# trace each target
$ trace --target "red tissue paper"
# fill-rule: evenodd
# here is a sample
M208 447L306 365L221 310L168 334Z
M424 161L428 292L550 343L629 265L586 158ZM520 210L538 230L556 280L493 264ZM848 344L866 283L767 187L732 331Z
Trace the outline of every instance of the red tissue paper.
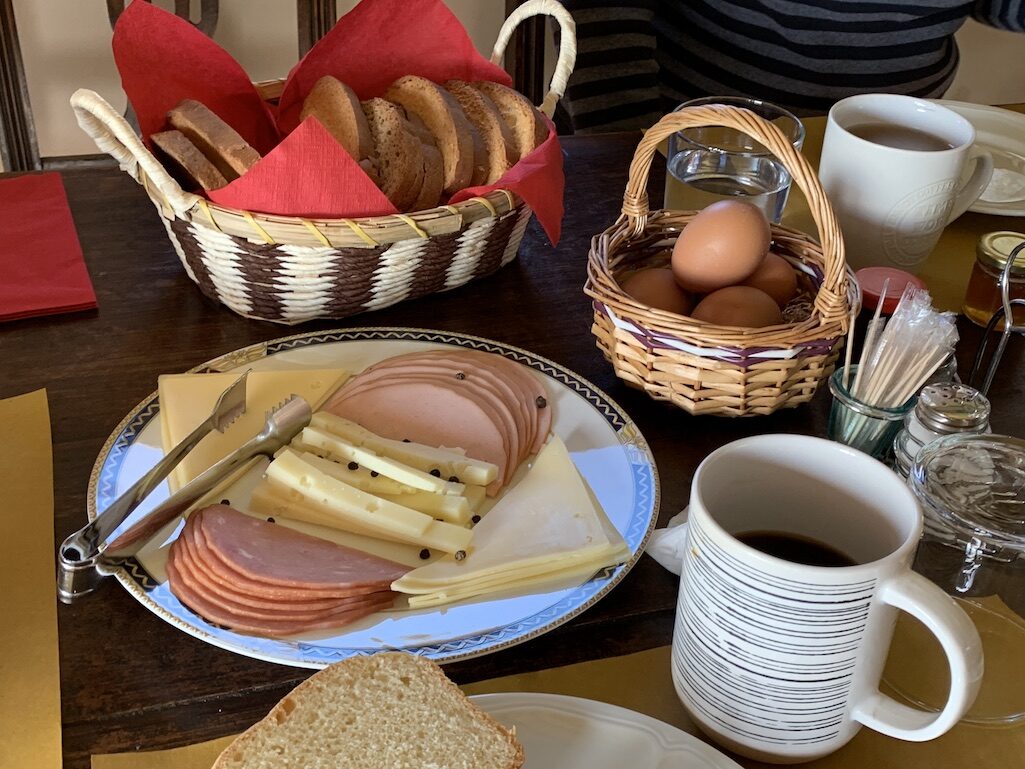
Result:
M299 125L299 115L304 97L320 77L330 74L349 85L363 100L381 95L396 78L413 73L443 84L448 79L489 80L509 86L509 74L478 54L464 28L441 0L364 0L342 18L289 73L277 109L263 101L240 65L225 51L189 23L142 0L135 0L121 15L114 30L113 47L124 90L137 113L144 139L166 127L166 112L188 97L203 103L233 127L264 156L246 175L209 194L210 199L228 207L271 214L325 218L389 215L397 211L344 149L312 118ZM498 189L508 189L527 201L553 243L560 237L564 182L561 150L552 124L550 138L492 185L457 192L451 203Z
M55 172L20 176L0 180L0 321L92 309L98 305L84 260L60 175Z

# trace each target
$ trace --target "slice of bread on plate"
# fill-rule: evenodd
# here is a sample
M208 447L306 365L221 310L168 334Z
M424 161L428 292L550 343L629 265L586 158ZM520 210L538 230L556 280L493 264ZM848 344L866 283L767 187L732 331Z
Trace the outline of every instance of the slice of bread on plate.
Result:
M197 189L208 191L225 186L228 182L207 157L180 131L171 130L150 135L150 139L157 151L158 157L168 171L186 190L193 191Z
M434 136L443 160L445 172L444 191L450 194L469 186L473 178L474 164L474 130L454 98L440 86L422 77L416 76L405 76L396 80L384 94L384 98L403 107L407 113L418 116Z
M479 163L475 173L474 184L490 184L498 180L518 158L513 157L511 132L503 120L493 101L482 92L464 81L450 80L444 86L459 103L464 113L479 135L483 149L483 164Z
M373 140L369 126L358 98L351 88L332 76L324 76L317 81L304 100L300 118L304 120L311 116L315 117L354 159L358 162L371 157L373 150Z
M524 753L512 730L505 728L469 701L434 662L407 653L384 653L366 657L355 657L336 663L313 675L284 698L268 715L239 737L220 756L212 769L277 769L284 766L320 769L517 769L523 765Z
M544 141L548 134L548 127L539 111L519 92L500 84L487 81L479 81L472 84L495 104L512 137L512 148L515 162L521 159L532 151Z
M261 159L260 154L239 135L235 130L203 104L194 100L184 100L168 113L168 119L172 127L184 134L229 182L241 176Z
M424 175L423 144L414 132L400 107L381 98L374 98L363 102L362 106L369 125L374 144L373 156L380 189L400 212L409 210L420 196Z

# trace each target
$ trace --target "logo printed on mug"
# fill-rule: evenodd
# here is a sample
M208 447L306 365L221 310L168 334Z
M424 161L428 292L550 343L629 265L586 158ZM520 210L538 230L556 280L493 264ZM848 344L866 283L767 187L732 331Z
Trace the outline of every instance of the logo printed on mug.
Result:
M887 257L900 267L913 266L923 261L929 254L935 242L934 233L943 229L949 219L953 201L952 195L957 189L956 183L950 180L933 184L909 194L895 205L882 225L882 239L883 249Z

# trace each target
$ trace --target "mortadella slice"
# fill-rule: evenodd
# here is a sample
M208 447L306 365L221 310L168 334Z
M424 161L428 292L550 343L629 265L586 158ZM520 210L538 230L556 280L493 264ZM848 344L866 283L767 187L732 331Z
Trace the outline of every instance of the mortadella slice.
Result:
M320 588L365 586L372 590L385 579L396 579L408 571L407 567L363 552L246 515L224 505L215 505L196 512L196 524L208 547L235 570L256 581L296 588Z

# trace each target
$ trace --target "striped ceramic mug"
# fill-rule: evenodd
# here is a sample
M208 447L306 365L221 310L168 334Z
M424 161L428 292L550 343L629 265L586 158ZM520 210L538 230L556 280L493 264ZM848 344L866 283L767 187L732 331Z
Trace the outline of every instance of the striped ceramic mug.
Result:
M775 763L799 762L823 756L846 744L864 725L891 736L912 741L930 740L949 730L972 704L982 675L981 642L970 620L941 589L909 569L923 525L918 505L905 484L883 464L849 447L817 438L793 435L763 435L730 443L708 456L695 472L690 503L688 542L683 563L672 654L672 676L678 695L697 724L715 740L740 754ZM879 691L879 682L899 609L909 612L933 631L949 659L951 684L948 702L939 713L924 712L899 703Z

